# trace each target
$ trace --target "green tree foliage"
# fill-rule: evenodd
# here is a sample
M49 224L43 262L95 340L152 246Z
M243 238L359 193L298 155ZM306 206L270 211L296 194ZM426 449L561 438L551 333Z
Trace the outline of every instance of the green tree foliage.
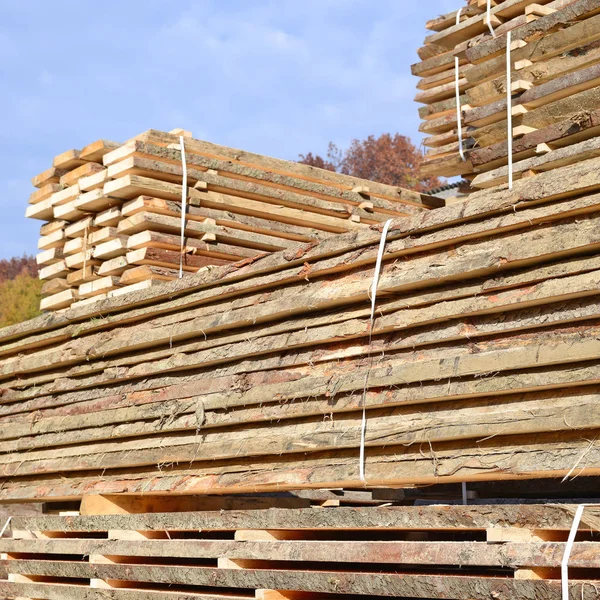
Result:
M440 180L435 177L424 177L419 173L423 156L420 150L412 143L410 139L397 133L393 135L386 132L377 138L372 135L363 140L354 139L347 150L343 151L333 143L329 144L326 158L312 153L301 155L299 162L313 166L361 178L424 192L441 185Z
M37 266L33 257L23 257L0 261L0 327L15 324L32 318L40 314L39 306L41 298L41 289L42 283L37 276Z

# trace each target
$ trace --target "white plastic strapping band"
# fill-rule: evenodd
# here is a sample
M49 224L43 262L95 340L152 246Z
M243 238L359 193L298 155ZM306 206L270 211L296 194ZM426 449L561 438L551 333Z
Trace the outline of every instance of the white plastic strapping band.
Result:
M371 350L372 334L374 322L376 302L377 287L379 280L382 260L387 238L388 231L392 221L391 219L385 222L382 232L376 262L374 274L370 290L371 304L368 359L371 359ZM360 445L359 468L359 474L361 481L365 481L365 458L366 426L367 422L366 413L366 398L369 374L370 372L370 361L365 374L365 379L362 398L362 410L361 433Z
M455 89L456 107L457 125L459 149L460 157L464 163L466 159L463 148L462 129L461 109L460 98L459 81L460 77L459 73L460 63L458 56L455 56ZM456 24L459 25L462 9L462 7L458 9L456 19Z
M185 230L187 206L186 207L187 199L187 170L184 141L184 137L180 135L180 140L182 163L183 176L182 187L182 196L181 219L181 238L180 257L179 278L183 278L183 262L184 248Z
M506 50L506 85L507 121L507 137L508 169L508 185L509 189L513 189L513 137L512 114L512 97L511 56L511 31L507 31Z
M576 510L564 553L561 563L561 578L562 600L569 600L569 584L568 565L573 546L585 507L592 506L599 506L596 504L580 504Z
M488 27L491 33L494 38L496 37L496 34L493 28L491 21L491 0L487 0L487 15L486 13L487 23Z
M0 537L2 537L7 529L12 519L12 516L9 516L7 520L4 525L0 531Z

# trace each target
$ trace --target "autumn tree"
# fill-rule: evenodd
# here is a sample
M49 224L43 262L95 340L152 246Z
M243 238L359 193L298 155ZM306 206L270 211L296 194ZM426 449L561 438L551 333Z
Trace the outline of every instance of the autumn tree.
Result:
M25 267L16 277L3 281L0 285L0 327L15 324L32 318L40 314L39 306L41 298L41 289L42 283L37 276L32 276Z
M363 140L354 139L347 150L343 151L333 143L329 143L326 158L310 152L300 156L299 162L305 164L361 178L424 192L441 185L440 180L435 177L421 176L420 171L423 154L408 138L397 133L393 135L386 133L377 138L372 135Z
M38 267L34 256L24 254L22 257L14 257L10 259L0 259L0 282L13 279L23 272L29 273L32 277L37 277L38 273Z
M34 256L22 255L24 256L0 260L0 327L17 323L34 317L39 314L39 306L41 298L41 283L38 278L38 268Z

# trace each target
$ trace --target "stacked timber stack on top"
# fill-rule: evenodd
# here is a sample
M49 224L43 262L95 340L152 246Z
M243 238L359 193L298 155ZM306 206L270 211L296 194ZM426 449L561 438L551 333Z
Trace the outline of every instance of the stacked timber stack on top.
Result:
M33 320L0 330L0 502L78 498L87 493L217 493L366 485L360 477L363 415L365 405L365 481L370 485L384 486L600 475L600 356L600 157L515 182L514 188L476 191L468 201L394 220L388 230L376 296L370 293L383 225L340 235L290 251L274 252L245 265L215 267L187 278ZM376 299L375 321L371 322L371 297Z
M421 129L427 136L424 142L428 149L423 173L444 176L461 175L470 180L475 188L491 187L508 181L509 125L507 103L507 61L510 73L511 99L513 174L516 179L597 155L600 149L600 42L600 2L596 0L508 0L492 2L488 17L486 0L462 8L457 25L457 12L432 20L427 26L435 31L426 38L424 47L418 51L423 61L413 66L413 73L421 78L416 100L427 105L420 109ZM458 81L464 160L459 153L459 132L456 107L456 56L459 63ZM511 36L510 52L507 53L507 33Z
M440 204L440 200L396 187L364 181L304 165L243 152L192 139L189 133L178 130L168 133L150 130L122 145L101 140L80 150L71 150L56 157L51 168L32 179L36 190L31 196L26 216L47 221L42 227L37 259L44 282L42 309L55 310L149 287L155 282L175 280L181 273L194 273L207 266L219 266L256 258L260 254L286 249L294 251L306 243L316 243L336 234L362 229L394 217L412 214ZM183 168L180 136L183 132L187 188L183 241L181 237Z

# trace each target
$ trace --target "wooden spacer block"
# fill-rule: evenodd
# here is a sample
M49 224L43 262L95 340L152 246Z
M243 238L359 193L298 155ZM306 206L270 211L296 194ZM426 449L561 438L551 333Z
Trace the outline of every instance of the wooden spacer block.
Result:
M174 135L178 135L182 136L186 138L192 138L192 132L181 128L176 128L171 130L167 133Z
M518 105L512 107L511 113L513 117L520 116L521 116L529 112L527 108L526 108L522 105Z
M234 540L239 541L264 541L305 539L306 535L302 531L284 530L236 530L234 536Z
M130 541L162 539L170 539L166 531L145 531L123 530L108 530L108 539Z
M487 27L491 22L492 28L496 28L502 25L504 21L499 17L497 15L491 14L489 20L487 13L483 18L484 23Z
M536 128L524 125L520 125L514 128L513 129L513 137L520 137L536 131L538 130Z
M511 527L491 527L486 530L486 539L488 543L521 542L558 541L566 541L566 532L546 530L533 530L525 528Z
M521 59L523 60L519 60L514 63L514 70L521 70L525 68L529 67L533 65L533 61L526 59Z
M488 528L486 531L486 539L488 543L520 542L524 542L539 541L539 538L535 537L531 530L527 529L511 527L506 527L504 528Z
M514 51L524 47L528 44L525 40L515 40L511 42L511 51Z
M535 3L525 7L525 15L535 15L539 17L542 16L546 16L558 12L555 8Z
M267 589L257 589L255 592L255 596L256 600L311 600L315 598L315 594L308 592L287 591Z
M533 83L526 80L516 80L511 83L511 93L517 93L527 91L533 87Z
M552 151L553 149L549 144L545 143L541 143L536 146L536 148L535 152L539 155L546 154Z
M364 186L360 185L362 186L355 186L351 191L362 195L369 195L369 188L368 186Z
M534 170L530 169L525 171L521 174L522 179L523 178L528 178L533 177L538 174L538 172Z
M560 578L560 570L551 568L533 568L529 569L519 568L514 572L514 578L518 580L535 580L558 579Z

